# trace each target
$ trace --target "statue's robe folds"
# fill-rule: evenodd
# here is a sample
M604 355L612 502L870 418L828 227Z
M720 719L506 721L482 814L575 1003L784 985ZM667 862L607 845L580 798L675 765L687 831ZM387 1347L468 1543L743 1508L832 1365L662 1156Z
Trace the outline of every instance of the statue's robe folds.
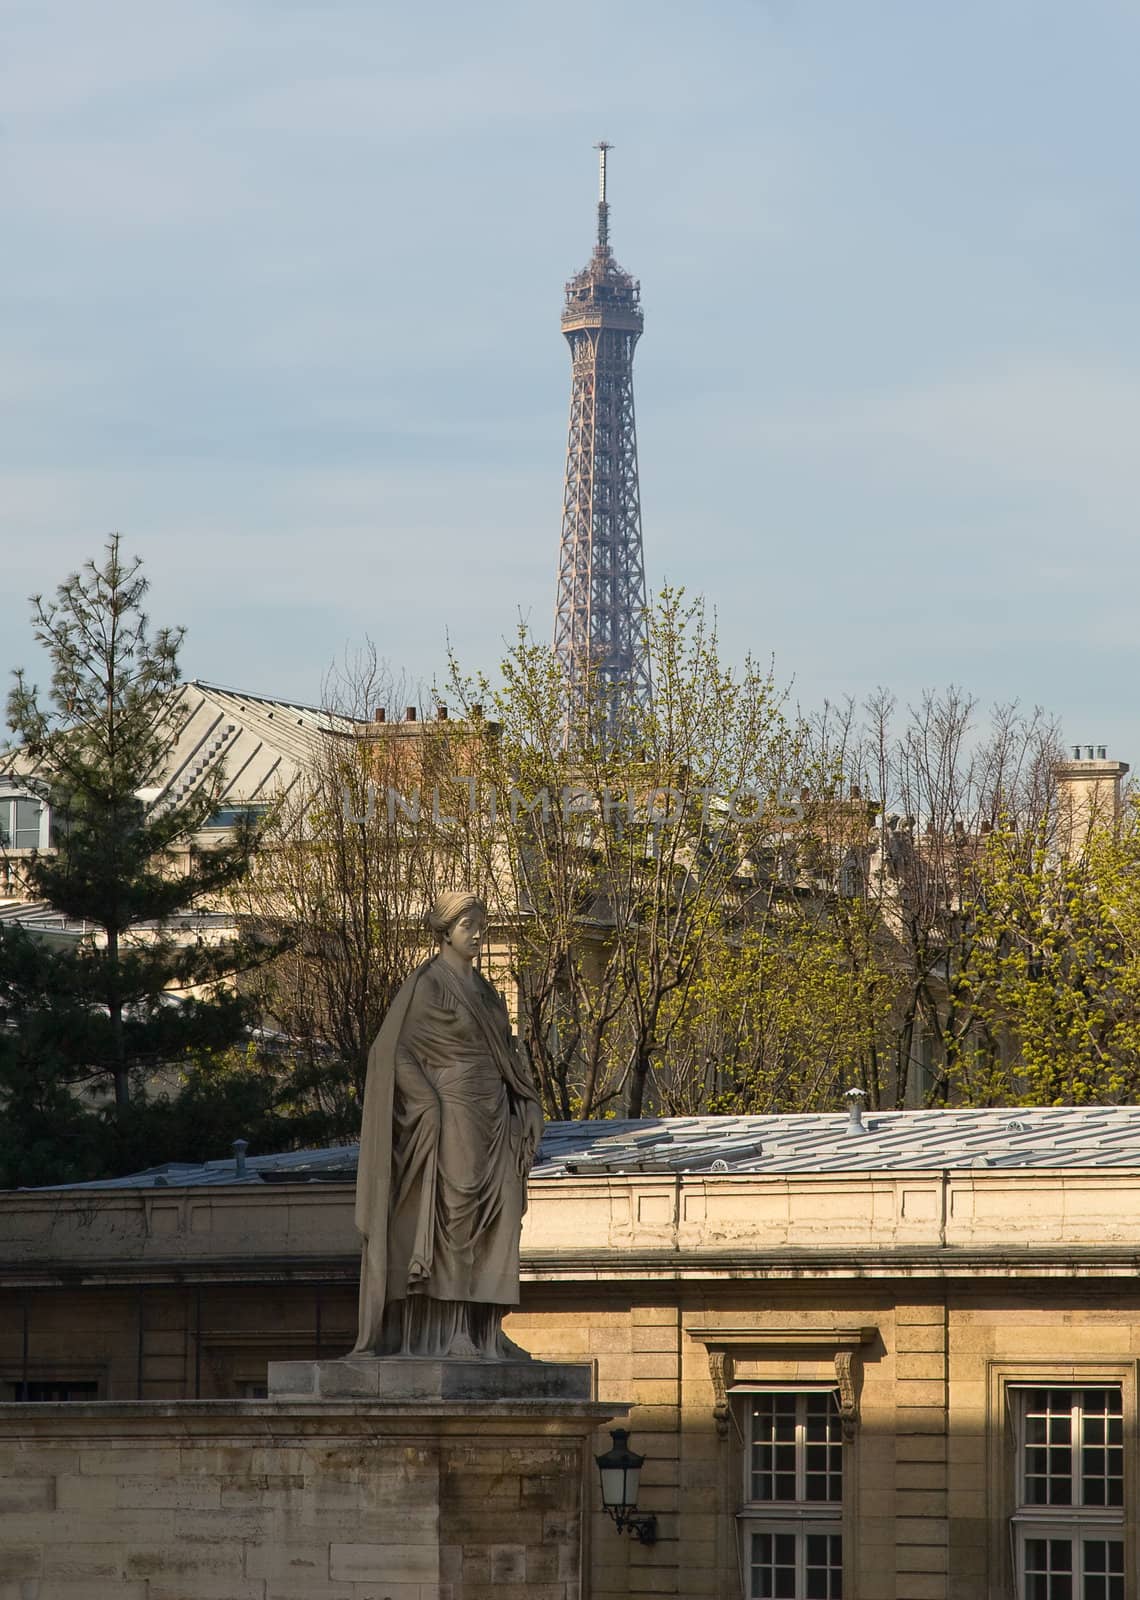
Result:
M500 1355L498 1327L503 1311L518 1302L519 1242L529 1168L540 1123L537 1095L512 1038L507 1008L493 987L477 972L469 983L438 956L422 964L403 985L386 1017L369 1055L356 1192L356 1223L363 1237L359 1333L355 1353L446 1356L455 1337L465 1333L483 1356Z

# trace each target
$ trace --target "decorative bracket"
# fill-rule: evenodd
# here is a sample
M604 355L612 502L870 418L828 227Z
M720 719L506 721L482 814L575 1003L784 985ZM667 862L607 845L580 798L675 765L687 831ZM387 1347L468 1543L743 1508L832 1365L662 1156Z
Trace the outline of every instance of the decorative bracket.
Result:
M756 1358L778 1353L829 1351L833 1355L843 1439L853 1439L859 1422L855 1352L878 1337L876 1327L761 1327L687 1326L685 1332L706 1347L714 1399L713 1416L718 1436L723 1439L729 1436L731 1420L730 1392L736 1377L734 1357Z
M853 1352L849 1347L835 1351L835 1369L839 1392L839 1409L843 1436L847 1441L854 1438L858 1421L857 1401L853 1371Z
M713 1413L717 1433L720 1438L727 1438L730 1430L730 1407L728 1397L728 1387L732 1380L732 1364L731 1357L726 1351L710 1348L708 1352L709 1369L715 1398Z

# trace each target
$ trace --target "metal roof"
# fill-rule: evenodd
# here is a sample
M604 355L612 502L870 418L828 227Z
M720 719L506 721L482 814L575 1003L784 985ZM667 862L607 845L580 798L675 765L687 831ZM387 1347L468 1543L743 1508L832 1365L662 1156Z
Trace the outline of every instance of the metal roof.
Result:
M65 935L74 940L101 931L100 926L93 922L71 918L45 901L1 900L0 905L0 927L17 926L29 932ZM173 912L167 919L149 919L132 924L132 929L188 931L198 932L214 929L232 929L234 920L232 914L203 910Z
M847 1112L756 1116L719 1116L548 1123L531 1181L622 1174L832 1174L973 1168L1012 1171L1064 1168L1091 1170L1140 1168L1140 1106L1076 1108L1052 1107L866 1112L863 1133L852 1132ZM141 1188L354 1180L358 1150L356 1145L247 1157L240 1176L233 1158L196 1164L170 1164L125 1177L62 1187L82 1189Z
M1072 1167L1140 1167L1140 1106L1078 1108L1058 1107L866 1112L862 1132L853 1131L847 1112L783 1115L674 1118L653 1121L550 1124L546 1128L537 1177L643 1171L764 1173L783 1174L989 1167L1008 1169Z
M152 801L182 800L205 780L224 772L224 784L218 800L226 805L270 800L288 790L331 734L349 733L361 725L352 719L326 713L308 705L240 692L192 679L179 686L178 699L184 719Z

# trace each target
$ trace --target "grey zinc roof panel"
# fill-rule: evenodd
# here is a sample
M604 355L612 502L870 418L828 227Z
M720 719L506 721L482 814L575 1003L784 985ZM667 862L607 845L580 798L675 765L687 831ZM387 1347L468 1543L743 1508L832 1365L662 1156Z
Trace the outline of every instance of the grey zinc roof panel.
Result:
M1077 1108L1012 1108L866 1112L864 1135L850 1133L847 1113L677 1118L548 1123L533 1178L539 1181L627 1172L772 1174L881 1172L969 1167L974 1164L1012 1171L1040 1168L1140 1168L1140 1106ZM238 1179L233 1158L194 1164L173 1164L120 1178L64 1188L232 1185L236 1182L350 1181L355 1175L357 1150L355 1145L247 1157L245 1174Z

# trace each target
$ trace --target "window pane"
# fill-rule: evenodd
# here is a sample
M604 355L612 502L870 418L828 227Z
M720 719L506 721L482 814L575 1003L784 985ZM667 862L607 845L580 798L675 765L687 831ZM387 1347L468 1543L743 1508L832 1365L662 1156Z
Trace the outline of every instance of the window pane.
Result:
M1049 1539L1048 1544L1048 1556L1051 1570L1057 1572L1072 1573L1072 1547L1069 1539Z
M1070 1506L1079 1502L1075 1492L1074 1473L1073 1425L1075 1408L1079 1423L1081 1412L1074 1407L1080 1391L1051 1389L1026 1391L1023 1420L1023 1450L1021 1503L1027 1505ZM1104 1392L1097 1391L1097 1399L1102 1401Z
M32 1380L26 1383L18 1382L11 1384L11 1397L14 1401L45 1403L74 1402L98 1399L98 1383L94 1381L61 1379L57 1380Z
M754 1600L796 1600L795 1534L761 1534L752 1535L751 1594Z
M1082 1573L1083 1579L1082 1600L1124 1600L1124 1540L1090 1538L1084 1540L1082 1546Z
M39 842L41 803L35 800L18 799L14 803L14 811L15 823L13 833L13 843L16 849L34 849Z
M1122 1506L1123 1500L1122 1394L1118 1389L1080 1391L1078 1417L1082 1448L1080 1454L1080 1479L1081 1503L1090 1506Z
M759 1501L795 1501L796 1395L766 1395L756 1397L752 1406L752 1480L751 1499Z
M751 1402L751 1464L749 1498L755 1502L779 1504L812 1503L839 1503L842 1498L842 1444L841 1421L831 1392L757 1395Z
M828 1437L831 1423L836 1410L831 1393L826 1392L806 1394L803 1398L803 1406L808 1438L819 1439Z
M1052 1539L1031 1538L1025 1540L1025 1600L1074 1600L1073 1581L1072 1542L1067 1539Z
M268 805L256 803L241 805L226 805L214 812L201 826L204 830L235 829L242 821L253 826L268 813Z
M840 1535L810 1534L805 1536L805 1590L806 1600L842 1600L842 1543Z
M832 1393L805 1395L804 1400L804 1469L805 1473L804 1498L810 1502L839 1502L842 1498L842 1448L841 1421Z

